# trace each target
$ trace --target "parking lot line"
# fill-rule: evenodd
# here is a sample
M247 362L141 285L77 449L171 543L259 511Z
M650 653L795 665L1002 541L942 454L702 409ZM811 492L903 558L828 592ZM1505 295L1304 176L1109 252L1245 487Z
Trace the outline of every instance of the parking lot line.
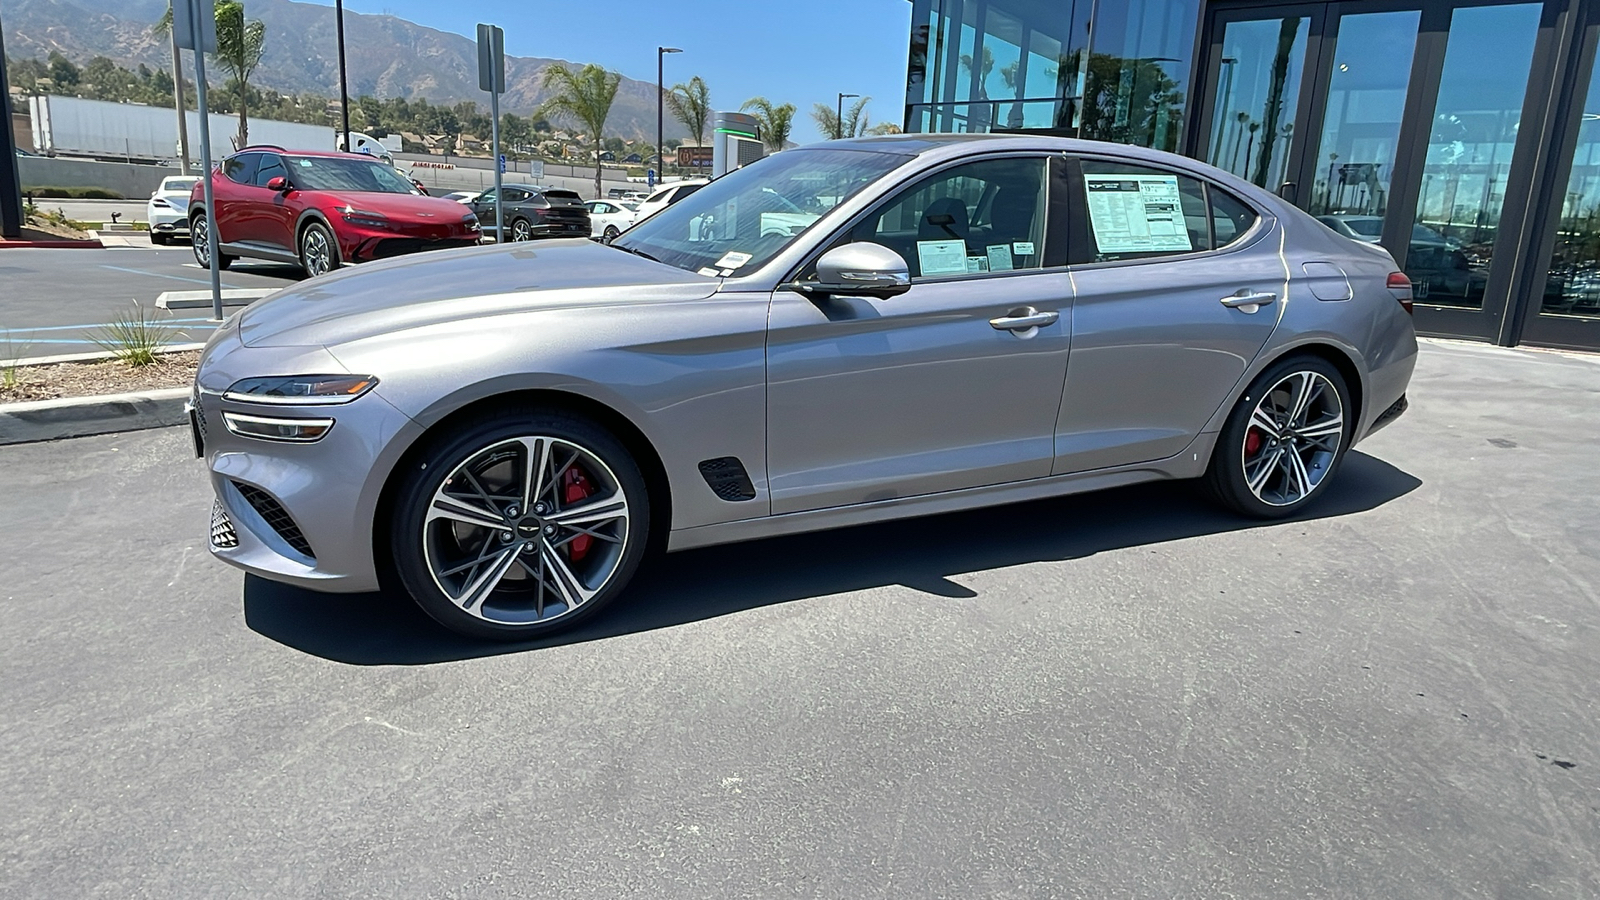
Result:
M104 264L100 264L101 268L124 272L193 283L209 285L209 280L196 279L162 273L151 272L140 269ZM222 285L227 288L231 285Z

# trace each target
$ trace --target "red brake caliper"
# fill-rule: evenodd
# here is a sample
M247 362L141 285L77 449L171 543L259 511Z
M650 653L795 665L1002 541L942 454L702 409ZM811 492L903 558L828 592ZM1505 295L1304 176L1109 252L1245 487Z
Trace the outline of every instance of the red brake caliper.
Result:
M594 486L586 474L575 465L568 468L562 477L563 503L568 506L578 503L595 493ZM584 534L576 537L567 544L569 559L574 562L582 560L586 555L595 539L591 535Z
M1262 432L1258 429L1254 428L1250 428L1247 432L1244 449L1246 459L1252 458L1260 449L1262 442Z

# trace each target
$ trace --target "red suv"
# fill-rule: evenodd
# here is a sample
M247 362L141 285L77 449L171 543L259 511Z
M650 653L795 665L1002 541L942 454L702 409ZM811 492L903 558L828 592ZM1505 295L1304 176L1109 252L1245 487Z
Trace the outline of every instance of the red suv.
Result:
M479 241L479 224L475 214L457 202L421 195L405 176L386 164L363 154L317 151L287 151L275 146L251 146L223 160L213 180L219 250L218 267L225 270L236 257L248 257L297 264L313 277L345 264L427 250L476 245ZM189 223L195 257L202 266L209 266L207 230L212 223L203 204L203 184L197 183L191 195Z

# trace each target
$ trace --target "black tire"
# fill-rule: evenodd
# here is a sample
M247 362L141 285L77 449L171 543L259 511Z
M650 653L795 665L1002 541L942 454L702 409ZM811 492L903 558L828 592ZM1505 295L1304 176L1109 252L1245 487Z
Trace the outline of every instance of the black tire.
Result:
M602 242L609 244L620 235L620 231L613 225L605 227L602 237Z
M1213 449L1203 485L1210 496L1225 507L1248 517L1278 519L1293 516L1326 492L1348 450L1357 415L1345 379L1334 365L1318 356L1296 355L1275 362L1251 383L1230 414ZM1295 387L1301 377L1311 386L1312 397L1297 424L1272 416L1276 433L1264 430L1255 417L1258 406L1267 405L1293 412ZM1339 411L1337 424L1331 416L1334 403ZM1260 485L1254 489L1247 473L1255 476Z
M523 242L532 240L532 225L526 218L513 218L509 224L507 231L507 238L509 242Z
M154 245L163 246L169 245L171 239L169 235L162 233L151 233L150 236L151 241Z
M193 217L190 222L190 231L192 252L198 264L203 268L210 268L207 256L209 252L208 238L206 233L209 226L206 216L202 213ZM220 270L227 270L236 258L219 252L216 267Z
M397 482L389 535L393 573L420 607L443 626L469 637L505 641L524 641L565 629L589 618L623 592L645 555L650 537L649 491L642 472L620 439L590 420L565 411L536 407L511 407L494 410L494 414L441 429L411 457ZM517 544L532 534L530 544L556 552L556 547L544 542L537 521L531 531L524 529L533 512L512 524L509 518L501 531L439 519L430 523L427 515L448 480L456 481L458 468L483 465L482 460L507 459L503 472L517 472L530 457L503 455L521 452L508 443L535 436L560 442L552 452L552 459L561 447L577 448L591 455L580 459L601 490L620 494L626 504L622 538L615 546L597 543L590 577L599 579L597 591L588 599L572 605L561 604L553 586L548 592L531 567L510 563L509 572L481 602L484 615L475 615L453 600L434 573L434 561L448 575L447 565L494 549L493 542L515 532ZM494 468L477 470L490 494L518 491L514 485L497 486L486 479ZM568 573L578 572L583 564L568 548L565 558ZM477 571L476 567L463 575L460 596L468 595L467 582ZM524 558L543 565L537 550L524 549ZM545 604L546 597L564 608L553 615ZM533 613L534 591L538 590L538 611ZM495 501L474 501L480 508ZM546 484L564 484L558 477Z
M298 256L301 267L310 278L333 271L341 267L342 261L339 246L331 230L320 222L311 222L302 230L298 243Z

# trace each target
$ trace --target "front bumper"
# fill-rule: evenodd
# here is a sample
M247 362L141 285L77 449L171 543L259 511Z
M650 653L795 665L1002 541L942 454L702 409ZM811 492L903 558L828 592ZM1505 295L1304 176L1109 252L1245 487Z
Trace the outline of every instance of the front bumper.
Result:
M304 371L344 372L322 348L247 348L239 342L235 326L208 346L191 400L197 448L207 463L215 497L209 546L214 557L261 577L323 591L348 592L375 590L379 584L373 550L373 522L377 499L395 458L421 431L413 422L374 391L343 405L310 407L243 403L223 398L222 393L240 374L285 365ZM222 416L225 411L290 418L332 418L336 424L319 440L312 443L291 443L238 436L229 431Z

